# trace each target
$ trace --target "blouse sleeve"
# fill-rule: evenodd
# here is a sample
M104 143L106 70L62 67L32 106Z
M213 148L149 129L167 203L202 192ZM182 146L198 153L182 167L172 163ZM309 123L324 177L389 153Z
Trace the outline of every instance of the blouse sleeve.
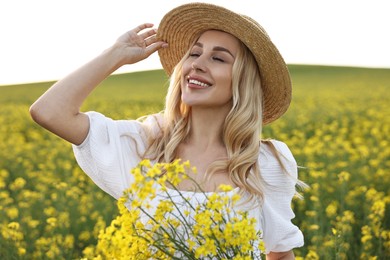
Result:
M122 196L124 190L129 187L133 180L130 170L138 164L141 159L140 155L145 151L146 143L146 139L140 122L135 120L112 120L97 112L87 112L90 123L89 133L83 143L77 146L73 145L73 149L76 160L83 171L91 178L94 183L104 191L117 199Z
M294 248L303 246L304 241L302 232L291 221L295 216L291 207L292 199L296 191L295 188L297 177L297 164L287 145L282 142L273 140L272 143L276 150L282 165L271 151L265 152L265 165L261 168L263 180L268 184L264 192L263 215L263 239L267 255L270 251L277 252L283 252L288 251Z

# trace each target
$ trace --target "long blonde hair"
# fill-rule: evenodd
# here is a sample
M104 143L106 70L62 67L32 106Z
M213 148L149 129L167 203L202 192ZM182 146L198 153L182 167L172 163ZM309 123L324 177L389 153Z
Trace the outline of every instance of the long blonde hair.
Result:
M222 138L227 150L228 159L216 161L209 166L206 176L210 177L214 173L221 171L229 173L229 177L233 183L243 191L247 191L253 196L262 199L264 182L261 177L258 162L258 158L260 150L260 138L262 130L262 117L263 107L261 82L257 62L248 48L242 42L233 65L232 82L232 107L227 116L223 125ZM163 124L161 127L162 134L158 136L150 141L150 145L147 151L148 156L154 157L156 161L163 162L171 162L176 158L176 154L179 144L185 140L189 133L191 126L190 107L183 103L181 99L181 87L182 65L189 54L189 50L177 65L171 77L165 104Z

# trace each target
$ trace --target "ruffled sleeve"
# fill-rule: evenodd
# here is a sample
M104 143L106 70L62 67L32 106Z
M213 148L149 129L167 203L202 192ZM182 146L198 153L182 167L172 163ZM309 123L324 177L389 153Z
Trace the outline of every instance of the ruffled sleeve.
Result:
M282 142L273 140L270 145L266 145L266 148L262 149L262 153L263 159L260 165L260 170L263 178L267 184L264 194L264 201L262 210L263 220L263 238L267 254L271 251L276 252L283 252L288 251L294 248L303 246L304 242L302 231L290 221L295 217L291 207L291 202L294 195L297 176L297 164L287 145ZM280 159L283 166L279 162L272 151L272 144L275 149Z
M90 122L89 132L82 144L72 146L76 160L83 171L91 178L94 183L104 191L117 199L122 196L124 190L129 187L133 180L130 171L139 163L147 145L147 140L142 123L136 120L113 120L97 112L87 112ZM146 120L148 124L152 120Z

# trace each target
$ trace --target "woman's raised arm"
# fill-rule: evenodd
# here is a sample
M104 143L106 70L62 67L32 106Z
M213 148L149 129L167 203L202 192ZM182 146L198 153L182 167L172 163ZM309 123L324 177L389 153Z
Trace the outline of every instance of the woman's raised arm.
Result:
M88 118L85 114L80 112L80 107L89 94L95 89L98 84L120 67L126 64L132 64L142 60L148 57L160 48L166 46L166 43L156 40L156 30L151 28L154 24L145 23L127 32L119 38L114 45L109 48L92 60L69 75L57 82L51 87L39 98L34 102L30 108L30 113L34 121L43 127L64 139L74 144L81 144L87 135L89 130L89 122Z

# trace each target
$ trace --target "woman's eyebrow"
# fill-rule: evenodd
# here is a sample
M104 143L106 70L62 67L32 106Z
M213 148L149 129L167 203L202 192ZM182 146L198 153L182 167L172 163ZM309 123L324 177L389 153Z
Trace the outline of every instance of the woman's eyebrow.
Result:
M225 52L229 54L234 58L235 58L233 54L227 49L223 47L219 46L216 46L212 49L215 51L221 51Z
M220 51L228 53L230 55L234 58L235 58L233 54L227 49L221 46L215 46L213 49L213 51ZM193 45L200 47L201 48L203 48L203 44L199 42L197 42Z

